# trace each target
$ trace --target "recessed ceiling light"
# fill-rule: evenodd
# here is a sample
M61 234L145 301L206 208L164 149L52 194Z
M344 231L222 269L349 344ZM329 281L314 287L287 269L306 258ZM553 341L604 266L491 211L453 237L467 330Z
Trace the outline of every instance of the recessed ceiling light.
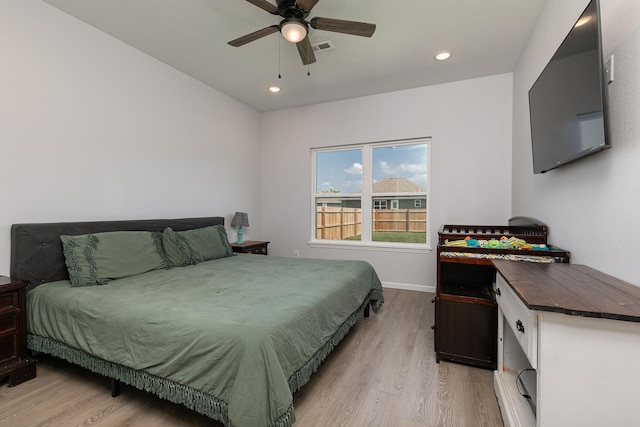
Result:
M269 89L269 91L273 93L277 93L281 91L280 87L274 86L270 86Z
M443 61L451 57L451 52L447 51L441 51L435 55L435 59L440 60L438 61Z

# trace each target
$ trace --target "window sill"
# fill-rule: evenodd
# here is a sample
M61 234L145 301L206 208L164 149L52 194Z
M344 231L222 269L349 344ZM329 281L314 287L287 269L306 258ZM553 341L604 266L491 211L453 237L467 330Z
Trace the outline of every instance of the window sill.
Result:
M424 254L429 253L433 250L430 246L422 244L415 244L384 242L372 242L350 241L344 241L310 240L308 243L310 247L334 249L355 250L373 251L394 252L417 253Z

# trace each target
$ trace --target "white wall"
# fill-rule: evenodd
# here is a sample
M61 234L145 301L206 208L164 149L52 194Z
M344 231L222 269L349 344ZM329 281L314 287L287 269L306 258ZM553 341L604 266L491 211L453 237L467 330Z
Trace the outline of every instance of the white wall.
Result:
M409 90L267 113L262 115L262 201L263 237L271 241L270 254L293 257L293 250L299 250L301 257L363 259L373 264L385 285L425 290L434 289L436 280L436 256L437 230L443 223L462 224L506 224L510 214L512 75L506 74ZM429 253L419 253L321 248L308 246L311 233L311 163L310 148L346 144L413 138L432 136L432 154L430 240L434 249Z
M551 243L571 251L573 263L584 264L640 286L640 241L635 229L640 217L640 89L640 3L636 0L601 0L604 57L615 56L615 81L608 87L609 94L611 149L542 175L533 175L527 92L566 34L588 3L588 0L564 0L560 1L547 1L536 28L514 74L513 153L513 214L533 216L547 223L550 228Z
M0 170L0 192L2 203L0 211L0 274L9 275L10 224L21 222L34 222L204 216L224 215L229 223L235 210L249 212L251 224L246 237L260 236L260 178L259 113L236 101L40 1L32 0L3 0L0 4ZM229 229L232 240L235 232Z

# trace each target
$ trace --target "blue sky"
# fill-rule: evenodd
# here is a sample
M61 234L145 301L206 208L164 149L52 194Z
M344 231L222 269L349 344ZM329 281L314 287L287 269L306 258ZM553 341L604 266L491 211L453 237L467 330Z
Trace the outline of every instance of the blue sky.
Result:
M427 185L427 144L421 144L373 147L373 183L389 177L400 177L405 178L426 189ZM346 193L355 192L362 189L363 170L362 161L362 150L358 149L316 153L316 180L317 192L327 191L331 189Z

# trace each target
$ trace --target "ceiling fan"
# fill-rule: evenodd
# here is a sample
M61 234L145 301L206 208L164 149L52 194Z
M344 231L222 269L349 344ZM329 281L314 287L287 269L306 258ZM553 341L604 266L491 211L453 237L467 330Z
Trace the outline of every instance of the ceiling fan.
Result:
M309 25L315 29L365 37L371 37L375 31L377 25L353 21L316 17L307 22L306 19L310 12L319 0L277 0L277 7L266 0L246 0L273 15L278 15L284 18L279 24L270 26L251 33L228 42L230 46L238 47L279 31L286 40L296 44L302 61L304 65L317 62L308 36Z

